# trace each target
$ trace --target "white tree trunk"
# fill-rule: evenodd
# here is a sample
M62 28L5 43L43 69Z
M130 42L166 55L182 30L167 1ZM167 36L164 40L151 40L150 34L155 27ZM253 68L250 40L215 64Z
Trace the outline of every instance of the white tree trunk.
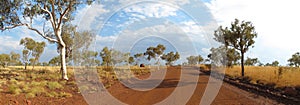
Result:
M61 67L62 79L67 80L68 80L67 72L66 61L65 57L66 55L66 46L63 40L61 34L62 36L61 31L61 27L59 30L58 28L57 35L59 43L60 47L61 45L60 51L61 49L60 53L61 61Z
M65 54L66 50L65 52L66 49L65 46L62 46L61 51L61 55L60 53L61 57L61 67L62 79L68 80L67 72L66 63Z

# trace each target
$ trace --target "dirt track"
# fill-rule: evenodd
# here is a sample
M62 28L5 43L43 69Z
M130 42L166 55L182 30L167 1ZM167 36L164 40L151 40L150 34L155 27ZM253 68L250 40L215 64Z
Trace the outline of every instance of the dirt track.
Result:
M160 85L156 88L149 91L137 91L126 87L120 83L113 85L109 90L110 94L124 103L132 105L139 105L162 104L171 104L169 105L180 104L197 105L199 104L207 86L209 78L210 77L201 73L195 68L185 68L182 70L178 67L173 67L168 69L166 73L165 78ZM248 105L253 105L264 104L262 105L271 104L278 104L278 103L260 96L247 92L227 84L223 83L221 87L219 92L211 104L218 105L241 105L239 104ZM186 86L187 87L191 86L196 85L195 91L191 90L187 90ZM192 82L188 80L198 76L198 82ZM167 101L162 101L171 95L171 94L175 94L174 97ZM184 80L183 79L183 83L179 83L180 76L184 78L189 78ZM183 88L179 92L175 92L175 88ZM190 92L192 92L192 95L186 95ZM203 104L207 104L205 99ZM149 76L144 76L142 78L146 78ZM185 103L184 99L188 99ZM144 86L141 84L137 86ZM185 97L190 96L192 97ZM143 84L146 85L148 84Z

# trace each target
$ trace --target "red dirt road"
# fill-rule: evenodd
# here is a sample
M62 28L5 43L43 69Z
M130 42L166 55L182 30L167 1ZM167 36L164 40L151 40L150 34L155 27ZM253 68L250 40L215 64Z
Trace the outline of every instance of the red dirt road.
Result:
M273 101L257 95L242 90L225 83L221 84L221 88L219 90L217 87L217 81L209 82L209 76L205 75L201 73L196 69L191 67L180 69L180 67L170 67L167 71L163 81L155 88L148 91L139 91L126 87L120 83L116 83L111 87L108 90L111 95L119 100L118 104L143 105L161 104L166 105L181 105L185 104L190 105L199 105L201 101L201 103L205 105L209 104L218 105L256 105L279 104ZM150 84L148 83L137 82L135 87L142 89L148 88ZM113 99L105 99L100 102L103 104L116 104ZM210 82L212 86L209 88L214 91L205 93L206 88ZM93 100L97 100L97 96L93 95L88 95L87 97ZM217 92L215 99L213 92ZM158 71L155 73L160 73L164 71ZM150 76L146 76L140 78L147 78ZM154 81L157 79L152 79L150 81ZM209 100L213 100L211 104ZM90 102L95 104L98 102ZM181 77L184 80L180 80ZM192 87L195 86L195 88ZM213 88L217 89L215 90Z

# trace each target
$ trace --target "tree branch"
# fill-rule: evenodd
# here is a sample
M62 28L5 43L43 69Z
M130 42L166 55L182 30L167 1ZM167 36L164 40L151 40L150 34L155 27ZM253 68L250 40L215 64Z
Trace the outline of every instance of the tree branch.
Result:
M12 29L19 26L23 26L25 24L16 24L14 25L1 28L1 31L8 30L8 29Z
M55 20L52 15L52 13L46 8L48 7L43 7L45 8L40 8L44 11L47 12L50 16L50 21L52 25L53 28L56 28L56 26L53 20Z
M58 21L58 26L60 26L62 22L63 17L68 13L71 8L72 3L69 3L69 5L64 11L61 15L59 20Z
M35 28L33 28L27 24L24 24L27 28L33 31L34 31L45 39L46 39L51 42L55 42L57 43L59 42L55 39L48 37L44 34L40 32L40 31Z

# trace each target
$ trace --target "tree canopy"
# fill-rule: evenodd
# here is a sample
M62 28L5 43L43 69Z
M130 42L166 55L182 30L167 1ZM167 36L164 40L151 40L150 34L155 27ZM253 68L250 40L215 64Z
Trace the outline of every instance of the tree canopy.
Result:
M248 51L250 47L255 47L253 46L255 42L254 39L255 38L257 37L257 33L255 32L255 28L250 21L243 21L241 22L237 19L235 19L235 21L231 23L231 27L226 27L224 28L221 26L216 30L214 35L215 37L214 39L219 42L223 44L226 48L234 48L234 49L239 51L241 55L241 66L242 72L241 70L241 75L244 76L244 54Z
M288 60L290 66L292 66L299 67L300 63L300 53L298 52L294 54L293 54L291 58L289 59Z

